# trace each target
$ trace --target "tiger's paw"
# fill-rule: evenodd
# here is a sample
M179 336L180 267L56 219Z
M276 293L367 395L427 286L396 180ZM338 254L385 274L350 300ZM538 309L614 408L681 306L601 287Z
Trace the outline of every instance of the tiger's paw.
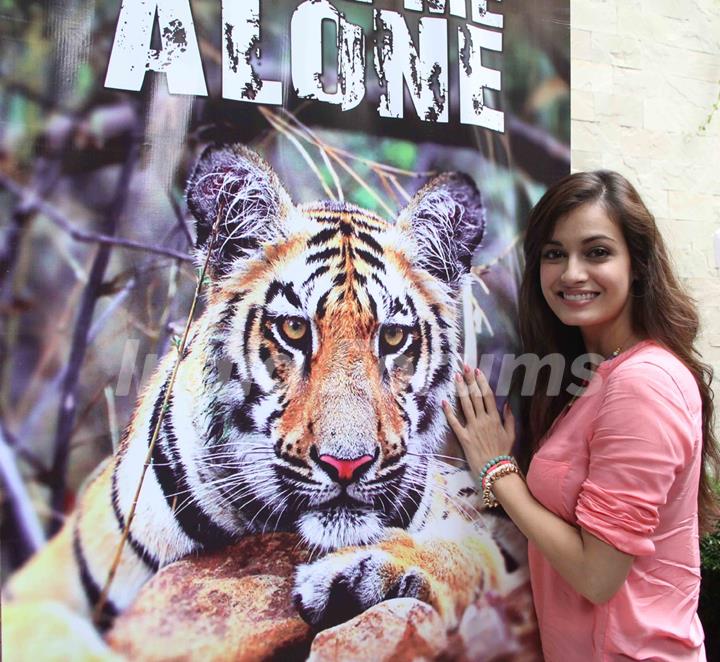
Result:
M298 567L294 590L294 602L303 619L313 626L321 628L330 627L346 621L381 601L401 597L416 598L430 603L431 590L429 576L418 566L404 568L386 551L368 548L351 551L333 553L313 563Z

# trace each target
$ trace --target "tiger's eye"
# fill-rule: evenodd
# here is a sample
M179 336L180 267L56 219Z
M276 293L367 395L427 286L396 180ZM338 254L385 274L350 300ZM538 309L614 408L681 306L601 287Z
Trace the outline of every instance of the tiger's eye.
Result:
M403 341L405 337L405 329L399 326L388 326L383 331L383 340L389 347L394 348L400 345Z
M307 331L307 322L301 318L297 317L291 317L283 320L282 325L282 331L290 340L301 340L305 335Z

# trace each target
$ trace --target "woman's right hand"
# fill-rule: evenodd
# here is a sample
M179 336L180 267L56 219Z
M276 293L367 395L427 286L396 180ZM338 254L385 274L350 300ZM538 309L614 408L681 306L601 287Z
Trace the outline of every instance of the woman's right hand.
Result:
M455 382L458 398L466 423L462 424L447 401L443 401L442 406L449 424L459 441L474 477L477 478L486 463L497 456L509 454L515 442L515 426L513 414L506 402L504 409L504 421L500 418L493 393L483 373L478 368L474 371L465 364L463 373L455 374Z

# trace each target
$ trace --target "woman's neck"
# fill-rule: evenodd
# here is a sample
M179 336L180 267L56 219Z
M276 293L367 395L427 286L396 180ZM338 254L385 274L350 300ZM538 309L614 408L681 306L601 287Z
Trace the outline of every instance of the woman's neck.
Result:
M589 353L599 354L606 358L623 351L631 347L642 339L639 335L631 329L625 328L596 330L585 328L581 328L582 335L586 350Z

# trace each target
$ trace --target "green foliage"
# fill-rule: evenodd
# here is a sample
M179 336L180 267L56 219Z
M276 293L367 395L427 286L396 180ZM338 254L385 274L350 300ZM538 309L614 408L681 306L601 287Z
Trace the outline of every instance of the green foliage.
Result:
M705 535L701 540L700 544L701 556L701 563L703 568L720 573L720 530L714 533Z
M389 165L408 170L412 170L415 166L418 155L418 146L411 142L400 140L390 141L385 142L382 148L382 155Z
M93 86L95 83L95 75L91 66L87 63L81 61L78 65L76 77L76 97L84 99L89 96L93 91Z
M720 572L720 524L713 533L706 534L700 541L701 561L701 566L708 571ZM715 482L713 486L717 498L720 499L720 482Z
M382 214L382 210L378 208L377 202L370 192L363 188L358 187L352 191L351 197L351 201L361 207L375 211Z

